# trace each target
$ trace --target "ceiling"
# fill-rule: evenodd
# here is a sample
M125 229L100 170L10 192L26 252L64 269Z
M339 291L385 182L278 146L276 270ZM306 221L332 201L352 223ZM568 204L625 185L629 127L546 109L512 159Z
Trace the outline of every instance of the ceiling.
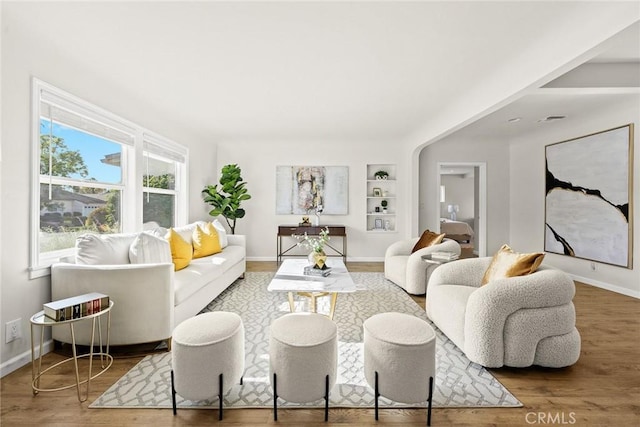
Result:
M232 140L257 141L311 139L394 141L416 138L416 145L425 142L420 132L432 125L443 130L469 119L471 112L456 107L479 89L511 90L500 82L502 75L522 75L522 82L508 82L515 86L545 77L516 72L569 55L563 49L587 38L599 21L627 9L640 16L633 3L616 5L594 2L305 2L165 2L89 1L81 2L3 2L3 31L27 33L96 80L119 88L160 116L211 141ZM594 107L589 101L576 104L570 95L562 94L541 98L531 93L468 127L468 132L496 132L495 124L514 113L535 117L556 113L577 114L579 109ZM596 58L599 62L639 61L638 34L632 34ZM559 111L547 109L550 101ZM483 111L479 105L473 115ZM585 52L581 49L572 58Z

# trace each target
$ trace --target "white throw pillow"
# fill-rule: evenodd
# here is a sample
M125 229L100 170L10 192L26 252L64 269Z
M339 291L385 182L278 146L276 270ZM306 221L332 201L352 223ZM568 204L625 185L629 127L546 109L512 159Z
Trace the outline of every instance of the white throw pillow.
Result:
M129 249L131 244L138 234L129 232L128 234L84 234L76 238L76 263L87 265L114 265L129 264Z
M151 234L143 232L138 235L131 244L129 250L129 258L131 264L169 263L172 262L171 252L169 242L163 238L158 237Z
M174 227L173 230L177 233L188 243L192 244L192 235L197 226L200 226L202 229L206 225L206 221L198 221L184 226L178 227Z
M221 248L224 248L228 246L228 240L226 230L222 224L216 219L212 223L216 229L218 233Z

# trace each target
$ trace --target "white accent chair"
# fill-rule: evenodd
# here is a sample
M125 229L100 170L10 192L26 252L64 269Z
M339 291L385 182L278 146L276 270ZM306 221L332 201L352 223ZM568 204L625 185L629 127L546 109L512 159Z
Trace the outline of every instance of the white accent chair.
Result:
M461 252L461 248L458 242L445 238L441 243L423 248L411 253L412 249L418 241L419 237L402 240L390 245L386 250L384 264L384 273L386 278L407 291L409 294L418 295L422 295L426 293L429 278L437 265L425 262L422 257L429 254L442 251L453 252L459 255Z
M529 275L493 280L481 287L481 281L492 260L492 256L459 260L439 266L431 276L426 298L426 313L435 325L457 345L471 361L487 367L527 367L533 365L556 368L569 366L577 362L580 354L581 342L580 335L575 326L575 310L572 300L575 293L575 284L567 274L555 268L542 266Z

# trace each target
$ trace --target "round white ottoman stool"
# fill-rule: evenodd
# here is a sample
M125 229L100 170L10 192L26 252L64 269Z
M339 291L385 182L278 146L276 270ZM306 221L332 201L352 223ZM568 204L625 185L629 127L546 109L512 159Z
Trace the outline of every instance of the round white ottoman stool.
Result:
M378 420L378 399L381 395L391 400L406 403L414 403L428 401L427 425L430 425L433 388L435 376L435 356L436 336L434 330L426 321L414 316L402 313L389 312L375 315L367 319L363 324L364 334L364 367L366 381L375 389L375 419Z
M194 400L201 400L210 399L216 396L219 398L219 420L223 419L223 395L236 383L241 382L244 370L244 327L241 317L234 313L217 311L204 313L188 319L179 324L173 331L172 360L172 369L171 373L173 414L176 415L176 393L187 399Z
M283 316L273 321L270 327L269 349L270 361L270 376L274 397L274 420L277 421L277 400L279 396L287 401L299 403L311 402L324 397L325 401L325 422L328 418L329 390L335 385L337 372L337 328L334 322L325 316L317 313L292 313Z

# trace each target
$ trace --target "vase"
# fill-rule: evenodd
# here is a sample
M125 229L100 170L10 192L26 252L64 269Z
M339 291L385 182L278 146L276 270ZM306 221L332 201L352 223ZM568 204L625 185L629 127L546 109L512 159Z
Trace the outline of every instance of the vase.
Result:
M308 256L309 264L313 266L313 268L321 269L325 269L326 267L326 262L327 256L323 251L319 252L313 251Z

